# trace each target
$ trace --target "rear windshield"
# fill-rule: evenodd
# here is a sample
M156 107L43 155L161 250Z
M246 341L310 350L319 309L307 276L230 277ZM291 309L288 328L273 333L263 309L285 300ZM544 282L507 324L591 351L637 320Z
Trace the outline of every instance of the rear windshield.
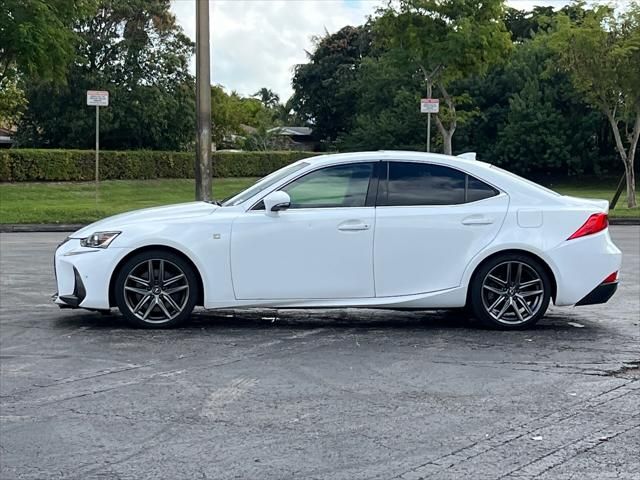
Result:
M504 174L517 179L528 184L529 185L540 189L557 196L562 196L561 194L539 184L520 176L513 173L491 164L491 168L495 169L499 171Z

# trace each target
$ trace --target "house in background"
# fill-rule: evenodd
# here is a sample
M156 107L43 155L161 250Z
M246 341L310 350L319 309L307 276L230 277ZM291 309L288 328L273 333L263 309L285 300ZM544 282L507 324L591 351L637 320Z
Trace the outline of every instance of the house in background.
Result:
M283 126L270 129L268 132L280 138L283 145L292 150L314 151L317 146L317 142L312 137L312 129L309 127Z
M11 148L13 144L13 137L15 134L15 132L11 130L4 128L0 128L0 148Z

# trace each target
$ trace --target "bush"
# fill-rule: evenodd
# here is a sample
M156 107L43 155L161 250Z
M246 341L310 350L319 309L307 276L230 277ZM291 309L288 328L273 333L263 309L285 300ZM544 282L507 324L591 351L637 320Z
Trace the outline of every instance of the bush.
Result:
M92 181L95 177L95 151L86 150L25 149L0 150L0 181L22 182L27 181ZM100 180L171 178L192 178L194 173L195 152L132 151L100 151ZM315 155L313 152L284 151L282 152L217 152L213 154L214 177L260 177L295 161Z

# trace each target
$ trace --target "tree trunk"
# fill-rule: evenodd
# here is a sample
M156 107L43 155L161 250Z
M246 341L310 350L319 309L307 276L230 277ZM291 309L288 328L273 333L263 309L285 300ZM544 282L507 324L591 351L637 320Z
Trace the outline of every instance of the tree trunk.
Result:
M453 131L447 131L445 135L443 137L443 146L444 154L448 155L452 155L452 143Z
M441 131L443 138L443 153L447 155L453 155L452 144L452 139L457 127L457 121L455 105L452 98L442 83L438 83L438 86L443 96L448 108L451 119L450 118L449 128L445 128L439 117L439 113L436 117L437 123Z
M625 170L627 181L627 203L629 208L637 207L635 181L634 163L638 142L640 138L640 112L638 112L630 139L630 143L629 150L627 154L627 160L625 166Z
M629 208L633 208L637 207L636 197L635 182L635 175L632 161L626 161L625 164L626 186L627 190L627 205Z
M625 150L620 133L618 123L615 117L615 109L611 110L605 107L606 114L612 129L617 149L622 160L625 170L627 193L627 207L632 208L637 207L635 192L635 184L634 163L636 148L638 143L638 139L640 135L640 113L638 113L630 139L630 144L628 152Z

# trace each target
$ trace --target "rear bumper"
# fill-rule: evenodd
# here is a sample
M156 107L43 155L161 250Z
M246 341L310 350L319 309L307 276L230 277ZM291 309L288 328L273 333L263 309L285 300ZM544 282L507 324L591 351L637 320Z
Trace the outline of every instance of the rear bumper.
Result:
M608 230L584 237L566 241L547 253L554 273L557 287L555 302L556 306L563 306L576 305L584 300L596 289L602 285L604 280L614 272L620 271L622 253L611 240Z
M618 287L618 282L613 282L609 283L604 283L600 285L595 288L588 294L575 304L577 306L600 304L606 303L614 294Z

